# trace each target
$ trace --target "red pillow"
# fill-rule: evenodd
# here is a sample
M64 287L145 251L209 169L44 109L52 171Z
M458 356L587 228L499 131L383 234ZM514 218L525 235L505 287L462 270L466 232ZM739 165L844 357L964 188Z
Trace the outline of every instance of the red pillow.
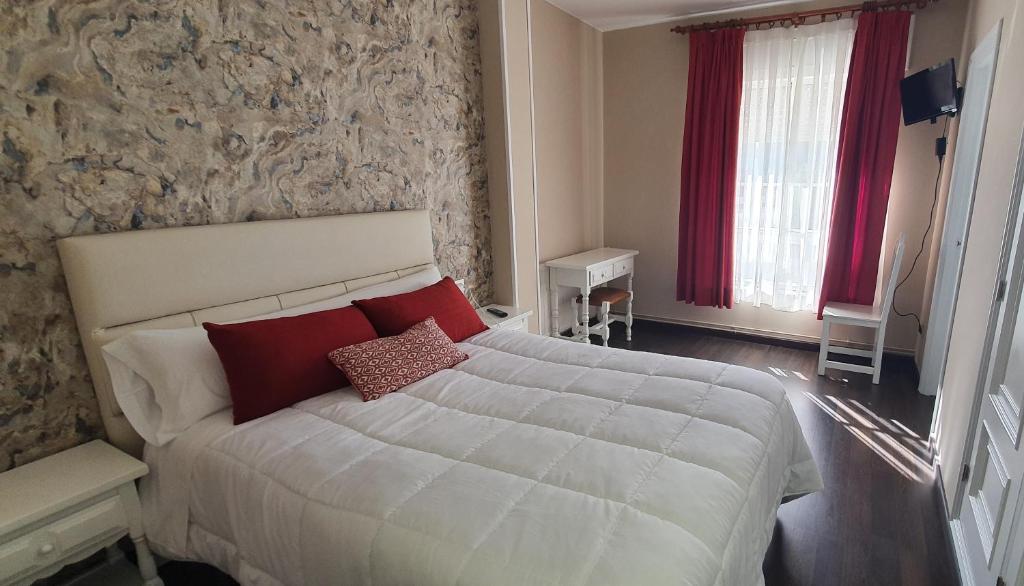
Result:
M381 338L337 349L329 354L329 358L339 369L343 370L355 388L361 392L365 401L374 400L446 368L450 368L468 358L441 329L431 317L398 335Z
M336 348L378 338L374 328L358 308L349 306L343 308L309 314L232 324L203 323L211 343L216 350L226 373L233 405L234 424L239 424L274 412L306 399L347 386L349 382L325 355Z
M459 342L471 336L486 330L487 328L465 296L450 277L446 277L439 282L412 292L397 295L353 301L363 311L380 336L391 336L399 334L429 317L433 317L438 325L452 341Z

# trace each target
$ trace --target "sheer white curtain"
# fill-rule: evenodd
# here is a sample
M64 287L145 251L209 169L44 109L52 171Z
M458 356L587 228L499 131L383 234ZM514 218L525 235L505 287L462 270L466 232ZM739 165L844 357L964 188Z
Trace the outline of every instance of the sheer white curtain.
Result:
M744 63L735 218L734 281L736 300L758 306L765 304L784 311L816 310L827 245L841 112L856 20L843 20L800 27L747 32L744 45Z

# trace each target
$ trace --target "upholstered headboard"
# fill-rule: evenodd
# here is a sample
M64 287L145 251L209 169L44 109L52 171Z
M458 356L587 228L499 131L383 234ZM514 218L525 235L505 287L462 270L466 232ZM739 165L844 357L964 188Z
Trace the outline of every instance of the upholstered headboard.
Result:
M129 453L141 455L143 443L117 405L100 348L110 341L133 330L190 327L209 321L226 321L246 318L325 299L422 270L434 262L430 223L427 211L400 211L138 231L73 237L57 242L78 327L109 441Z

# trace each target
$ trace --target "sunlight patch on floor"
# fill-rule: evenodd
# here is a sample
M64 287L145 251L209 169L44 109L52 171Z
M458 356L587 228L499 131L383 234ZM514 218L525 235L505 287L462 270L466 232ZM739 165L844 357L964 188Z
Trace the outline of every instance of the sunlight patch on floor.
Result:
M904 425L893 419L882 418L860 402L854 399L845 399L828 394L823 398L805 391L805 396L905 478L920 483L931 482L934 472L930 458L927 442Z
M809 380L807 376L800 372L792 370L788 370L773 366L769 366L768 369L771 373L779 377L788 378L792 375L792 376L804 381L808 381Z

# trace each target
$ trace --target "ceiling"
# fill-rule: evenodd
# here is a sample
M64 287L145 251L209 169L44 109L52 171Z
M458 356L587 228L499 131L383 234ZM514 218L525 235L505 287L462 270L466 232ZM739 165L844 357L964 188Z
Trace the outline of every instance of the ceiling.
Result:
M722 12L759 5L785 3L768 0L547 0L552 4L560 8L599 30L606 31L658 23L688 16Z

